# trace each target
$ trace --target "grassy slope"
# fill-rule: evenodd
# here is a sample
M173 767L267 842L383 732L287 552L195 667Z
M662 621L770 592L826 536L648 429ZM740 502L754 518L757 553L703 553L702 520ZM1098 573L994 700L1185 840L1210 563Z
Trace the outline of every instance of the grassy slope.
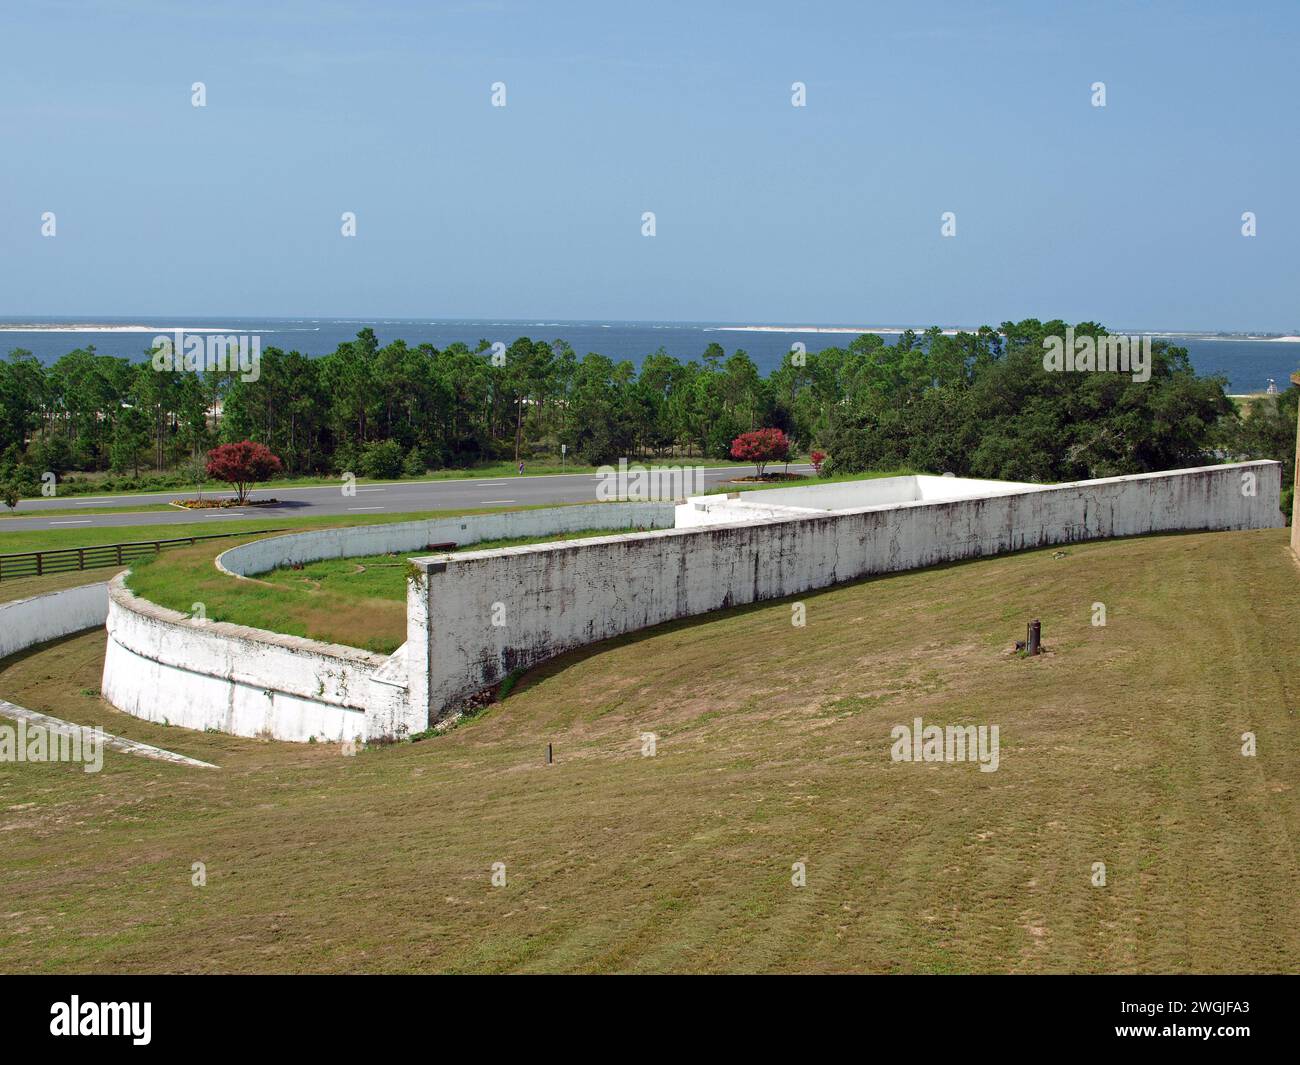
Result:
M993 971L1292 971L1300 967L1296 846L1300 841L1300 674L1300 582L1282 530L1102 542L904 574L806 596L807 627L793 628L788 601L678 623L575 654L533 674L482 718L438 738L340 757L338 747L265 743L151 725L117 713L81 690L98 687L103 637L85 635L9 663L0 676L5 697L216 762L220 771L186 770L110 753L98 777L71 766L0 765L0 891L8 918L0 926L0 971L740 970ZM889 729L918 715L933 723L999 723L1002 768L986 775L969 765L891 764ZM1026 661L1005 653L1029 617L1040 616L1051 655ZM658 733L658 756L640 757L640 733ZM1258 758L1239 754L1244 730L1259 734ZM807 888L790 886L793 861L807 862ZM207 863L207 887L191 887L191 862ZM1107 887L1089 886L1094 861L1108 864ZM489 886L495 861L507 863L508 887ZM1095 601L1110 611L1105 629L1089 624Z
M214 521L209 525L194 522L160 525L98 527L90 529L39 529L5 532L0 523L0 554L125 542L137 542L205 535L230 534L229 547L241 535L263 530L298 531L329 527L386 524L459 514L536 509L541 506L566 505L553 503L533 506L492 507L470 510L436 510L402 513L332 515L274 520L271 516ZM210 544L222 544L221 540L213 539Z
M35 529L7 532L0 522L0 553L13 553L127 542L139 542L223 533L245 533L263 529L284 529L306 527L313 524L309 519L293 519L289 522L263 518L244 521L235 519L208 526L193 522L157 525L121 526L104 526L88 528ZM364 524L356 515L341 519L327 520L314 524Z

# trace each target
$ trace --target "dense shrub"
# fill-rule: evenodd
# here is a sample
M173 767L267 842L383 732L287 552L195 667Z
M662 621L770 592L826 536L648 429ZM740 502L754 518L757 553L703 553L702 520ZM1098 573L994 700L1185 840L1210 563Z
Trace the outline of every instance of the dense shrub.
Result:
M358 472L366 477L389 479L400 477L403 471L404 456L401 447L393 439L367 444L361 453Z

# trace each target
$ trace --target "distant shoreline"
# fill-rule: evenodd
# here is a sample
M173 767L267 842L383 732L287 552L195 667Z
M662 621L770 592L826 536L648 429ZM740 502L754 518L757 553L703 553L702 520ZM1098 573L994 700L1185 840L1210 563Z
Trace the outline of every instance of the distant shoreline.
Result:
M238 332L234 328L220 327L125 325L100 325L91 323L70 325L58 324L0 324L0 332L107 333L149 333L156 334L182 332L202 333L207 332L219 333Z
M792 325L753 324L745 325L710 325L702 323L584 322L555 321L554 327L562 330L567 325L608 328L612 325L643 326L676 326L699 329L704 332L726 332L831 335L898 335L909 329L920 335L930 327L888 326ZM119 334L210 333L234 333L247 331L247 326L193 326L79 322L54 323L44 322L0 322L0 333L78 334L83 333ZM1133 329L1115 329L1112 333L1148 335L1154 338L1239 342L1300 343L1300 335L1279 335L1264 333L1223 333L1160 331ZM491 319L411 319L408 324L466 324ZM979 327L944 327L939 330L943 336L955 336L962 332L975 333ZM313 319L335 323L370 321L369 319ZM274 325L270 328L259 328L257 332L274 333L282 330ZM241 320L246 323L277 320L252 318ZM374 324L388 324L388 319L376 318ZM527 320L518 320L521 325Z
M918 334L925 332L926 328L910 327L780 326L771 325L710 326L706 331L719 331L836 334L866 334L889 335L900 334L909 328ZM1191 338L1208 341L1215 340L1241 342L1279 342L1300 343L1300 336L1261 334L1233 334L1136 330L1109 330L1113 333L1130 333L1150 336L1154 338ZM946 328L939 330L944 336L955 336L962 332L973 333L977 331L977 327L964 329Z
M783 333L819 333L860 335L865 334L891 335L904 333L908 327L862 327L744 325L742 326L720 326L706 327L706 331L772 332ZM974 330L942 329L943 335L954 336L963 331L971 332Z

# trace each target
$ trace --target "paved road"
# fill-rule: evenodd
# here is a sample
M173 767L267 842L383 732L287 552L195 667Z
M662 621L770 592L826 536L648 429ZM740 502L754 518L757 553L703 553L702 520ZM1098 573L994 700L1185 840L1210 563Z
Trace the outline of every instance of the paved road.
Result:
M213 524L232 519L263 519L269 524L306 516L349 514L400 513L447 509L522 506L550 503L596 502L597 474L578 474L409 482L358 486L354 496L344 496L339 487L279 488L256 491L253 498L273 496L281 502L275 506L192 511L178 508L152 512L95 514L97 508L160 504L193 497L193 490L170 493L84 498L72 497L22 501L17 512L33 516L0 519L0 532L40 529L70 529L186 523ZM754 467L705 468L702 473L704 487L713 487L739 476L754 475ZM74 509L83 512L39 517L41 511ZM811 466L790 464L790 472L808 473Z

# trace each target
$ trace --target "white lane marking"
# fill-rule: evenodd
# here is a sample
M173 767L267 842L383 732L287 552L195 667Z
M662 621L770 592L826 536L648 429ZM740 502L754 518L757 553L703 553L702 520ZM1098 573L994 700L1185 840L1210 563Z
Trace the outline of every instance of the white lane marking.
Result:
M486 500L484 501L479 501L478 505L499 504L515 503L515 500Z
M367 507L349 507L348 511L364 511L386 509L381 506L369 506Z
M92 524L94 519L80 519L78 520L65 520L59 521L51 520L49 524L53 525Z
M386 491L386 488L364 487L359 487L355 490L359 493L366 492L379 492Z
M484 482L475 484L476 487L487 487L504 486L509 482Z

